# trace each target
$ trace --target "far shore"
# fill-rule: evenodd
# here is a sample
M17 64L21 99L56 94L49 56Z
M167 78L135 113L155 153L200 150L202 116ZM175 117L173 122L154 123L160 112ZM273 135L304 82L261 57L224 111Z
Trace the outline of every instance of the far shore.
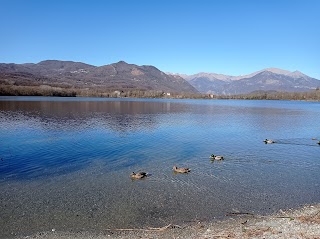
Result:
M167 92L160 90L130 89L112 89L100 87L101 88L78 88L72 87L50 86L49 85L43 86L33 86L11 85L0 85L0 96L39 96L72 97L90 97L113 98L158 98L181 99L232 99L255 100L287 100L320 101L320 90L318 89L305 92L286 92L264 91L259 91L246 94L228 95L217 95L209 93L208 94L200 93L174 92Z
M314 205L308 205L298 209L292 209L284 211L281 210L274 214L266 216L256 215L243 212L236 212L231 214L229 219L216 222L208 222L196 221L186 225L165 225L159 228L127 228L107 229L101 233L91 232L63 232L55 229L45 232L39 232L33 235L16 236L16 238L59 239L57 238L69 239L83 239L87 238L94 239L117 238L119 239L148 238L168 238L203 239L230 238L239 239L246 238L250 239L257 238L290 238L313 239L320 238L320 204Z

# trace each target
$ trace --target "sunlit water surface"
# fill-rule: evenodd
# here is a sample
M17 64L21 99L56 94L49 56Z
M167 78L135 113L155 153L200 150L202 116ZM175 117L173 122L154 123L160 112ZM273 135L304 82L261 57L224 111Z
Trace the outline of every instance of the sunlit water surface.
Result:
M320 139L320 103L310 102L211 100L164 100L21 97L0 97L0 239L18 234L27 235L34 232L55 229L59 231L102 231L108 228L128 228L166 225L170 223L184 223L193 221L222 219L228 212L250 212L256 214L270 213L282 209L320 202L320 147L313 138ZM129 176L131 172L141 170L149 173L149 177L139 181L132 181ZM191 167L191 173L183 175L171 172L173 165ZM211 153L225 156L225 161L211 163L209 158ZM276 144L263 144L265 138L276 140Z

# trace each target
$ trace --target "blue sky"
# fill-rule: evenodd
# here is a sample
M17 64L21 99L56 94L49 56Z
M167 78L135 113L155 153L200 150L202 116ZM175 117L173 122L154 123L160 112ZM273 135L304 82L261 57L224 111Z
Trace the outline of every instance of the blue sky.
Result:
M211 72L234 75L241 75L269 67L276 67L292 71L299 70L320 80L320 1L316 0L238 0L198 0L194 1L182 0L122 0L106 1L56 0L49 1L39 0L0 0L0 62L15 63L37 62L48 59L79 61L98 66L109 64L122 60L139 65L153 65L163 71L191 74L199 72Z

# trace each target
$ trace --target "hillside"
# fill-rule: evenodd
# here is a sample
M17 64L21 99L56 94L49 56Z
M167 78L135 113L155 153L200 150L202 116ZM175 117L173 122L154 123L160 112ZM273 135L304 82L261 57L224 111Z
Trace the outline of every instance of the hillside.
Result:
M309 91L320 87L320 81L310 77L298 71L292 72L275 68L270 68L259 71L243 76L231 76L213 73L200 73L193 75L180 75L183 77L201 93L210 93L220 95L226 95L245 94L257 91L275 91L298 92Z
M130 89L149 90L182 93L198 93L198 91L180 76L174 76L168 75L153 66L140 66L127 63L123 61L116 63L99 67L79 62L50 60L46 60L35 64L31 63L23 64L0 64L0 84L5 85L32 86L50 86L68 88L92 89L107 90L126 90Z

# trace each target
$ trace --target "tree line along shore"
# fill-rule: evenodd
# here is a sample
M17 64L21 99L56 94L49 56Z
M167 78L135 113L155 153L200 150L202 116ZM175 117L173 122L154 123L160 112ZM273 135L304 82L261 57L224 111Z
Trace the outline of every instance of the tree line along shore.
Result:
M185 93L166 92L159 90L131 89L125 89L95 88L81 88L67 87L43 85L39 86L30 86L8 85L0 85L0 96L45 96L68 97L95 97L116 98L120 97L122 98L126 97L131 98L161 98L194 99L233 99L256 100L297 100L316 101L320 101L320 88L305 92L293 92L259 91L246 94L230 95L224 95Z

